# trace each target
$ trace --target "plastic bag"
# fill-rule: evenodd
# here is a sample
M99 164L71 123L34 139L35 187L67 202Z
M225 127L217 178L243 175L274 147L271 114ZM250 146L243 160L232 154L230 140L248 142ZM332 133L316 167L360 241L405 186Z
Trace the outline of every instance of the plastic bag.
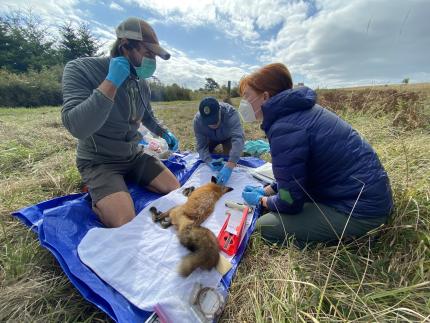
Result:
M257 157L266 152L270 152L270 147L268 142L264 140L248 140L250 141L246 141L244 146L244 150L243 150L245 154L253 156L257 156Z
M170 156L171 152L169 150L167 142L162 138L154 135L146 128L141 124L138 130L141 133L143 137L139 144L143 146L146 153L153 156L157 157L161 159L166 159Z

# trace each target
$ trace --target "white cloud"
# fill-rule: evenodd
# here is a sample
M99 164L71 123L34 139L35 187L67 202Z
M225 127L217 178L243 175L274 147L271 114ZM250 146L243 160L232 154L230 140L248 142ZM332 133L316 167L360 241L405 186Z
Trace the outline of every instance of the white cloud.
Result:
M173 48L169 48L166 44L162 43L162 46L166 48L172 55L170 59L166 61L157 58L157 68L155 75L162 83L169 84L175 83L188 88L197 89L204 86L205 82L205 78L210 77L220 84L220 86L227 85L227 81L238 82L240 78L248 73L250 67L245 64L241 64L230 60L210 60L202 58L196 59L191 58L184 52Z
M109 9L110 8L117 11L124 11L124 8L118 4L114 2L110 2L112 3L109 5Z
M415 75L421 75L421 81L427 74L427 81L430 77L430 67L427 56L430 51L430 37L428 21L430 14L430 2L421 0L409 1L375 1L367 0L334 3L328 0L317 2L319 10L317 15L308 19L301 15L288 20L276 36L268 44L266 48L261 48L266 51L261 60L267 63L275 60L285 62L293 71L304 75L314 83L327 86L338 86L362 83L385 83L395 81L399 82L405 77Z
M341 0L309 0L305 1L265 0L232 1L218 0L172 0L168 1L150 0L117 0L109 3L112 10L120 10L121 4L138 5L148 13L149 22L156 24L180 25L187 28L213 27L238 42L244 51L257 49L255 56L260 65L277 61L285 63L293 73L303 75L310 85L339 86L368 83L394 83L408 76L413 81L428 81L430 77L430 65L427 61L430 50L430 37L428 21L430 14L430 0L352 0L348 2ZM257 68L240 62L234 57L227 59L209 60L204 57L191 57L194 48L189 48L186 53L173 50L172 60L161 63L158 71L160 79L166 83L175 82L194 87L202 86L205 76L213 77L218 81L237 80L245 73ZM89 22L94 33L105 45L102 51L106 52L114 37L114 26L105 25L93 20L92 13L79 9L79 0L64 0L59 2L36 0L12 0L0 2L0 12L32 7L33 12L41 16L53 27L57 27L67 20Z
M303 75L315 85L336 86L365 83L377 83L399 81L404 77L416 76L421 80L430 78L430 64L426 63L430 47L430 35L427 21L430 14L430 1L426 0L403 1L399 0L354 0L347 2L342 0L284 1L256 0L244 1L202 0L197 2L189 0L164 1L150 0L140 0L135 2L161 15L162 19L156 20L152 23L180 24L191 29L210 24L230 37L245 40L248 46L254 48L258 46L260 54L258 58L262 64L277 61L284 62L294 72ZM279 31L269 40L262 37L261 31L268 30L274 27L280 27Z
M81 21L82 11L75 7L80 2L76 0L48 1L40 0L34 0L30 1L26 0L17 0L13 1L2 1L0 4L0 12L16 11L20 10L25 12L29 9L35 14L41 17L49 23L57 26L63 24L65 20Z
M240 62L225 59L215 60L209 60L205 58L190 58L186 53L171 47L163 41L162 45L171 52L172 57L169 61L158 60L158 67L155 75L164 83L168 84L175 83L192 88L204 87L205 77L212 77L221 85L226 84L228 80L237 81L246 73L247 65ZM57 32L56 27L69 20L76 22L88 22L94 34L104 45L101 49L103 53L108 54L111 45L115 37L114 30L114 26L109 26L91 19L91 13L78 10L79 2L72 0L66 0L59 2L49 2L38 0L32 0L30 4L26 1L19 0L12 2L0 4L0 12L7 12L24 8L34 8L33 13L41 17L52 26L52 33ZM199 10L189 16L196 19L200 19L199 23L203 23L207 17L215 21L215 12L210 13L206 12L205 16L201 16ZM182 7L178 2L176 7L180 9L182 13L190 12L190 8L194 8L196 5L185 1ZM205 2L201 1L199 7L203 12L206 7ZM111 2L110 7L114 10L118 10L117 3ZM158 7L161 12L171 12Z
M260 35L255 28L266 29L270 28L283 21L284 15L294 11L303 6L301 2L288 4L280 0L251 0L247 1L201 0L197 1L189 0L175 0L169 1L147 0L129 0L144 8L149 9L162 16L162 19L151 19L151 23L177 24L191 28L210 24L221 30L231 37L240 37L247 40L258 39Z

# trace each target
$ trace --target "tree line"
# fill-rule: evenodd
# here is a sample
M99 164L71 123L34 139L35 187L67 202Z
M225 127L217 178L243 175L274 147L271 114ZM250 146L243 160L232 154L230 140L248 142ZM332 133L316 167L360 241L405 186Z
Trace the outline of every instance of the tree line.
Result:
M30 12L24 13L20 11L15 11L0 18L0 66L1 68L14 73L24 73L32 70L37 71L57 65L63 65L70 60L80 57L93 56L97 55L97 50L102 45L91 33L87 24L83 23L75 25L70 21L63 24L57 27L60 38L58 39L51 35L47 32L48 26L44 24L43 20Z
M58 26L50 26L38 16L29 11L14 11L0 16L0 106L27 106L62 105L61 82L62 74L65 64L69 61L81 57L97 56L102 55L98 50L107 44L99 41L92 33L87 23L75 23L67 21ZM165 85L155 78L149 82L151 87L151 101L191 100L205 95L211 94L221 97L229 96L225 86L220 87L218 83L211 78L206 78L206 85L197 91L193 91L177 84ZM233 96L237 93L237 88L232 90Z

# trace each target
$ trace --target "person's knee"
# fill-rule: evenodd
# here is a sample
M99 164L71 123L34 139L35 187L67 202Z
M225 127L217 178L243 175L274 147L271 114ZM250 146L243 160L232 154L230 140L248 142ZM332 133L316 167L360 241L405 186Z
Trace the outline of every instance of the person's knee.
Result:
M284 240L285 236L281 231L279 227L280 223L269 213L264 215L257 220L256 225L256 231L260 233L260 234L263 239L273 243L275 243L281 240Z
M173 173L172 174L169 170L165 170L154 179L149 185L150 188L161 194L165 194L169 193L174 190L178 189L180 186L180 184L178 180Z
M266 242L270 244L282 245L286 245L289 240L293 239L293 236L286 235L277 231L277 230L270 229L266 227L263 226L258 228L258 231L262 239Z
M157 188L161 194L166 194L179 188L180 187L180 183L175 177L169 181L167 181L161 185Z
M273 213L267 213L258 219L256 224L256 228L264 240L272 243L285 245L289 245L292 243L297 246L297 242L300 242L300 245L302 245L302 241L306 241L307 235L304 228L298 229L296 225L289 225L288 220L292 219L285 215L281 216Z
M177 189L180 188L180 184L178 180L176 178L175 176L175 178L171 184L169 188L168 186L169 192Z
M135 214L130 212L131 213L125 214L118 214L120 215L111 219L111 223L110 227L115 228L120 227L125 224L131 221L135 218Z
M260 228L258 231L259 232L262 239L270 243L274 243L274 244L284 240L283 238L282 238L278 235L274 235L272 231L266 230Z
M105 226L113 228L115 227L119 227L129 222L134 219L135 215L134 207L133 202L128 192L116 192L105 197L96 203L95 207L93 208L95 212L99 217L101 221Z
M280 230L274 230L263 226L258 227L261 238L266 242L271 244L275 244L279 246L287 247L292 245L300 249L303 249L307 242L301 240L297 240L294 234L286 231L281 232Z
M135 215L134 212L116 212L116 214L111 210L106 210L106 208L103 212L101 209L94 205L93 210L98 216L101 222L107 227L112 228L116 228L121 226L129 222L134 219Z

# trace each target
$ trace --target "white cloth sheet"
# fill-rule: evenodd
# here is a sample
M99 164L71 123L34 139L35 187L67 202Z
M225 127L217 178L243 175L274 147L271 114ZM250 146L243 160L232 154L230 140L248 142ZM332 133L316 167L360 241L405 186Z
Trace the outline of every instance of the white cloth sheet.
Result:
M121 227L112 229L102 228L95 228L89 231L78 246L78 252L80 259L100 277L140 309L151 311L157 303L165 310L168 317L175 317L174 322L191 322L195 320L191 313L188 301L194 283L200 283L204 286L217 287L222 277L215 269L208 271L197 269L187 278L180 277L176 270L181 258L190 252L179 243L174 227L164 229L157 223L153 223L148 209L154 205L158 210L163 211L186 201L186 197L182 195L183 188L191 186L198 187L210 181L211 176L215 175L207 165L202 163L182 187L156 200L141 211L135 219ZM225 201L232 201L244 203L241 193L245 185L259 185L258 181L249 174L246 168L236 167L227 185L235 189L227 193L217 202L214 213L202 225L212 230L217 237L226 219L226 212ZM248 229L253 215L249 214L244 233ZM241 217L241 211L232 212L232 217Z

